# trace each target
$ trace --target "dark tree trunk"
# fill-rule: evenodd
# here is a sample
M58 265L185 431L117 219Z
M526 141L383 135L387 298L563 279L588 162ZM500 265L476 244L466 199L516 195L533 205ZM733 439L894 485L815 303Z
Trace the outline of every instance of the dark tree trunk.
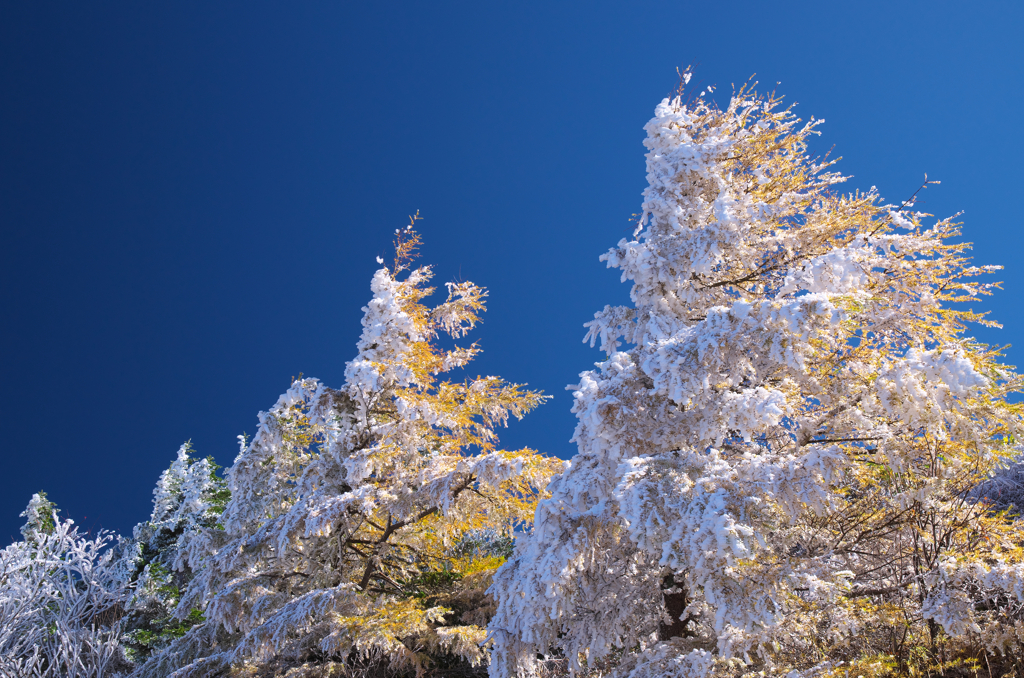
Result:
M673 623L667 625L662 623L659 628L659 636L661 640L667 640L671 638L688 635L686 625L691 620L681 618L689 602L688 593L684 582L675 580L674 576L670 574L663 579L661 588L665 590L679 588L679 592L671 593L664 593L663 597L666 610Z

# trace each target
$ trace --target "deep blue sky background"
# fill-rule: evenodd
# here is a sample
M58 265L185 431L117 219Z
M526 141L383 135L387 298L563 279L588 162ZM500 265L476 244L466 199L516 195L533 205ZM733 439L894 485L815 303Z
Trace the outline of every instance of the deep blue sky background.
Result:
M643 127L659 100L676 86L676 67L699 61L696 80L718 85L720 96L752 74L799 104L799 114L826 118L819 151L835 147L851 189L876 185L893 202L911 195L926 173L944 183L925 194L927 210L944 215L961 210L979 262L1005 264L1006 291L988 303L1006 328L984 339L1017 344L1007 360L1024 364L1022 245L1024 6L1015 2L524 2L269 3L265 2L0 3L0 408L0 542L16 535L30 493L45 488L69 515L89 527L126 531L149 514L152 486L184 439L228 465L236 453L235 435L255 430L256 418L300 371L337 386L354 349L376 255L388 255L390 234L419 209L427 242L424 261L435 264L439 282L467 278L491 288L490 309L477 335L486 351L474 371L530 383L555 399L508 430L502 442L568 456L574 422L565 386L601 356L581 342L584 322L606 304L624 301L628 290L596 258L626 233L644 186Z

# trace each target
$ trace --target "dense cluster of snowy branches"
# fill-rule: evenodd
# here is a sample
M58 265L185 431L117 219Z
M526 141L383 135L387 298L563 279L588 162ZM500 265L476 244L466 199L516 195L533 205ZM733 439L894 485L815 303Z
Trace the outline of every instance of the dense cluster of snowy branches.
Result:
M412 224L396 233L396 261L375 274L356 354L339 389L300 377L259 420L259 429L224 474L185 445L156 485L153 514L127 539L81 536L42 494L31 498L22 540L0 553L0 674L14 676L201 676L458 675L489 669L492 678L577 673L635 678L785 675L789 678L1018 672L1024 633L1024 522L1015 519L1024 486L1017 442L1024 410L1008 400L1023 384L995 350L966 336L968 323L994 324L965 305L995 287L973 279L995 267L971 267L957 225L865 193L836 193L841 177L806 152L819 121L802 124L776 100L741 89L724 110L682 90L660 104L646 128L648 182L637 231L602 257L631 284L631 306L604 308L587 327L606 357L574 385L577 455L566 464L531 450L499 450L495 429L539 404L544 396L495 377L443 380L478 354L477 346L441 348L439 335L462 339L476 324L487 292L471 283L449 284L446 302L429 308L431 268L410 266L420 239Z

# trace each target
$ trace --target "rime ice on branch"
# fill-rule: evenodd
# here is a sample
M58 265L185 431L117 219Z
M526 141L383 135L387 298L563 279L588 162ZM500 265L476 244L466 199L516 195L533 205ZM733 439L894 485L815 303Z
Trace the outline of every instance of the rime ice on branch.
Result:
M414 595L422 577L453 566L453 548L466 535L488 530L509 534L532 517L538 494L563 463L530 450L506 451L497 448L496 429L541 403L543 395L490 376L459 382L441 380L441 375L466 365L480 350L475 344L443 350L436 341L441 332L459 340L477 324L487 291L469 282L448 285L448 300L433 308L424 304L432 269L409 266L420 240L412 225L396 233L396 263L374 274L356 357L347 364L345 386L335 390L307 377L296 380L269 411L261 413L259 429L226 473L231 496L216 528L189 531L181 557L196 574L178 605L177 615L201 608L206 619L144 666L139 675L208 676L229 666L306 666L319 672L381 662L394 668L421 670L433 656L448 655L477 664L486 659L485 631L473 621L460 620L445 606Z
M969 492L1015 453L1022 409L1006 400L1022 383L993 350L964 335L968 323L994 324L966 307L995 287L972 279L996 267L970 267L952 219L931 222L911 204L885 205L874 192L842 195L832 189L844 179L807 155L806 141L821 121L802 124L775 99L740 89L723 111L699 97L664 99L646 127L648 183L635 239L622 241L601 258L631 284L632 306L605 307L587 327L607 356L574 387L577 454L537 507L534 531L497 574L492 589L500 604L489 628L495 641L492 678L537 674L541 655L564 658L574 670L609 665L622 677L765 673L813 676L885 666L899 673L1019 648L1024 598L1021 527Z

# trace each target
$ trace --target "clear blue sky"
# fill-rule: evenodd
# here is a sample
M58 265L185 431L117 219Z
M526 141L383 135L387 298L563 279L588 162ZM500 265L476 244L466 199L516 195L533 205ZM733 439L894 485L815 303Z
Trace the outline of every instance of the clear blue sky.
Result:
M424 217L425 261L436 265L439 282L467 278L491 288L490 310L477 336L486 351L475 369L543 389L555 399L508 430L503 442L569 457L574 420L565 386L601 356L581 342L584 324L598 308L626 300L627 289L596 258L626 233L644 186L643 127L659 100L676 86L676 67L699 62L696 78L726 93L751 75L797 102L800 115L826 118L819 151L834 147L853 189L875 186L892 202L906 198L929 176L944 182L926 193L926 209L944 215L961 210L979 262L1005 264L1006 291L988 303L1006 329L980 334L985 340L1018 344L1007 360L1024 364L1024 266L1020 264L1024 88L1024 5L1014 2L517 2L268 2L80 3L4 2L0 5L0 334L4 430L0 437L0 540L15 536L30 493L44 488L80 524L126 531L149 513L153 483L184 440L228 465L236 455L235 435L256 428L256 418L300 372L337 386L352 355L376 255L388 255L390 233L418 209Z

